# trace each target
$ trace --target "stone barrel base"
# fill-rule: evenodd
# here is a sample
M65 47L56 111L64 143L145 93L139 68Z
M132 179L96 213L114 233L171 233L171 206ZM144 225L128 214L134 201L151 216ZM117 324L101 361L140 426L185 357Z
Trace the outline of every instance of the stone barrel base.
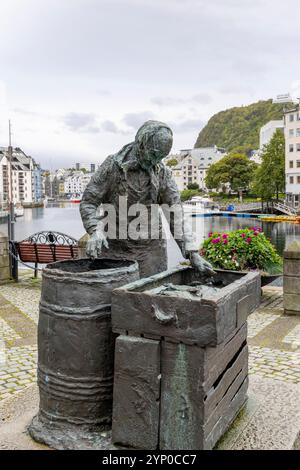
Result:
M31 423L28 427L28 434L36 441L47 445L51 448L59 450L105 450L109 449L111 440L110 433L105 426L94 426L94 429L83 425L81 426L69 424L66 428L66 424L54 423L46 419L46 421L40 413L34 417Z

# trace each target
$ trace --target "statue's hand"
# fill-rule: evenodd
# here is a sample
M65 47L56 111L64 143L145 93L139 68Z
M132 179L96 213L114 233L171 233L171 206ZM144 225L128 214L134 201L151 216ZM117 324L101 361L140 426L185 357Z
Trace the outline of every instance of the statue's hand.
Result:
M92 234L90 237L89 241L87 242L86 253L88 257L92 258L96 258L100 256L102 251L103 246L107 248L109 247L107 240L102 230L96 229Z
M194 251L196 252L190 252L189 255L190 260L193 267L198 270L201 274L208 275L212 276L212 275L216 274L211 264L202 257L200 256L198 252Z

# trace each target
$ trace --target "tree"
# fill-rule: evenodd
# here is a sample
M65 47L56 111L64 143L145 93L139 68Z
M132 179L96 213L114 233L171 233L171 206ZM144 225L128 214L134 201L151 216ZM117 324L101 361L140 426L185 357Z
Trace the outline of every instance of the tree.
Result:
M269 144L264 146L262 156L262 164L257 169L254 178L253 189L265 202L275 197L278 199L279 193L284 192L285 188L285 140L283 132L277 128Z
M177 159L173 158L169 160L168 160L166 164L166 165L170 167L175 166L178 164L178 163Z
M259 148L259 132L261 127L272 120L282 119L285 107L290 108L293 104L280 103L274 104L271 99L266 101L261 101L245 106L231 108L220 112L211 117L206 126L202 128L195 144L195 148L202 147L208 147L212 146L223 147L231 152L235 151L238 146L248 146L253 150ZM245 153L244 151L239 153Z
M181 201L183 202L188 200L195 196L199 195L199 191L197 190L190 189L186 189L182 191L181 192Z
M210 189L218 189L225 184L229 184L231 190L235 192L243 190L248 190L254 175L256 164L248 159L244 154L236 153L230 153L214 164L211 165L207 171L205 182L207 187Z
M187 185L187 189L192 190L198 190L200 189L198 183L190 183Z

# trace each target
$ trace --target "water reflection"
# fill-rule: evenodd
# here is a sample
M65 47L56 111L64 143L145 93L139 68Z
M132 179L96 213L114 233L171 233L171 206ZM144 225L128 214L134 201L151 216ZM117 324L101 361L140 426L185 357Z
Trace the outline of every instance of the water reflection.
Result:
M81 220L79 212L79 205L71 203L52 203L44 208L24 209L24 217L18 217L15 226L15 240L21 240L36 232L47 230L52 230L62 232L79 239L85 232ZM269 223L256 218L215 216L213 217L193 217L193 229L196 234L199 246L207 236L210 231L231 231L240 228L258 226L262 228L267 237L271 238L272 243L276 246L280 254L291 241L295 239L300 239L300 224L284 223ZM0 223L0 231L7 234L7 223Z

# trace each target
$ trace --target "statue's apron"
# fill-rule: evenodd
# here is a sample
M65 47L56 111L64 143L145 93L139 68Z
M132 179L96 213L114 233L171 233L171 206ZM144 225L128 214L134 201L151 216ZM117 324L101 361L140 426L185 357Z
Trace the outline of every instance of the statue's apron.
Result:
M109 248L102 251L103 256L115 259L119 259L124 258L137 261L139 265L140 275L141 278L151 276L167 269L167 240L162 238L162 225L161 216L155 219L154 226L156 225L157 232L159 235L159 239L151 239L151 228L150 209L152 204L158 204L159 186L159 178L155 171L151 170L150 175L143 171L120 171L120 179L118 187L118 194L113 198L112 203L116 209L117 223L117 234L120 223L120 218L124 216L124 210L120 217L119 212L119 196L126 197L127 205L128 210L132 204L140 203L148 208L148 235L147 239L132 240L129 235L126 239L108 239ZM134 217L127 216L128 224Z

